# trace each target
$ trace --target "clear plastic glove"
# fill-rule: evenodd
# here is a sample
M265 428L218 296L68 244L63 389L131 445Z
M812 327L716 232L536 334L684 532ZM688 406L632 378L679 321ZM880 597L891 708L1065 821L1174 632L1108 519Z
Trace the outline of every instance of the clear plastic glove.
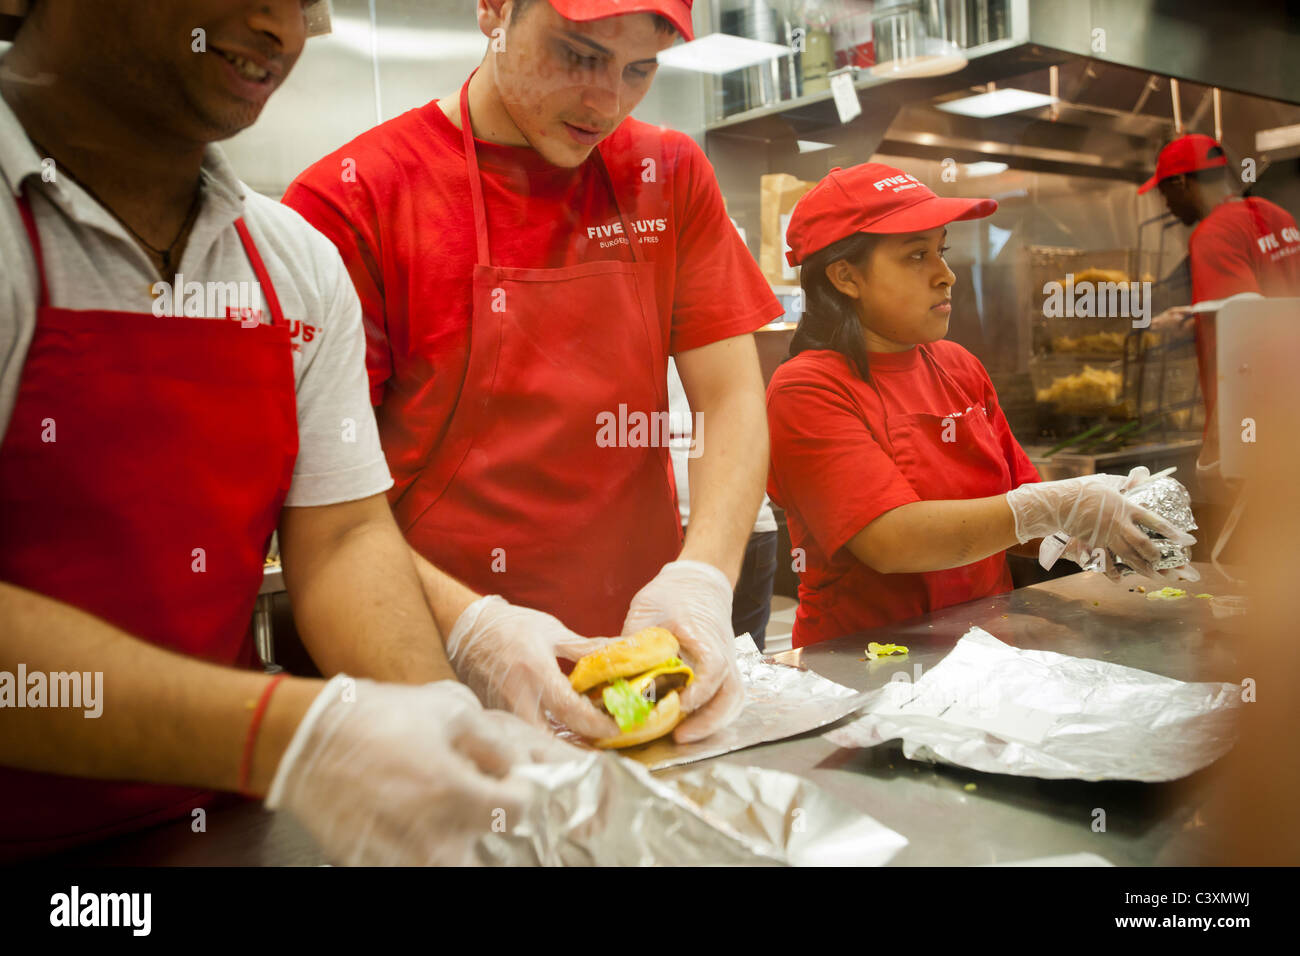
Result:
M508 776L512 765L582 760L584 753L506 713L484 711L470 690L451 680L418 686L396 685L338 675L328 682L305 714L279 764L265 803L268 810L286 809L306 827L332 862L351 865L467 865L475 862L474 842L497 823L518 818L531 792L526 781Z
M556 663L558 657L573 661L600 648L608 639L582 637L570 631L560 620L544 612L512 605L500 596L487 596L473 603L461 614L446 642L446 651L457 676L475 692L485 707L506 710L539 727L548 727L547 713L575 732L590 738L614 737L620 732L614 720L585 696L574 691L568 679Z
M1122 580L1123 572L1110 553L1101 548L1095 551L1089 549L1076 538L1071 538L1059 557L1070 560L1085 569L1090 569L1094 560L1100 557L1102 564L1100 570L1114 583ZM1200 574L1190 564L1176 568L1154 571L1149 576L1168 582L1177 582L1181 581L1194 582L1200 580Z
M1122 572L1109 553L1102 549L1091 550L1077 538L1071 537L1058 557L1077 563L1081 568L1089 568L1099 552L1102 560L1102 571L1112 583L1122 580ZM1150 477L1150 470L1145 466L1136 466L1127 476L1107 475L1092 476L1110 485L1120 492L1126 492L1146 482ZM1170 582L1200 580L1199 572L1190 566L1154 572L1154 576ZM1040 565L1050 569L1052 562L1043 562L1044 553L1050 546L1051 538L1044 538L1040 551Z
M1078 540L1066 549L1076 555L1097 548L1105 548L1134 570L1146 576L1160 580L1169 580L1151 567L1160 556L1160 549L1139 525L1143 525L1177 544L1188 546L1195 543L1195 538L1177 529L1159 516L1130 502L1116 485L1117 476L1093 475L1077 478L1023 485L1007 493L1006 498L1014 516L1017 537L1022 543L1040 536L1049 536L1058 532Z
M691 715L674 730L673 739L683 744L704 738L733 721L744 707L744 690L737 662L731 620L733 590L724 573L706 562L680 560L669 563L633 597L622 631L625 637L650 626L662 626L677 635L683 658L695 671L695 681L681 692L681 707Z
M1052 536L1044 537L1039 550L1039 564L1049 571L1057 559L1066 559L1085 569L1089 568L1099 557L1103 563L1103 571L1109 580L1118 581L1122 574L1104 549L1090 549L1076 537L1070 537L1064 546L1059 544L1060 533ZM1094 477L1122 492L1136 486L1149 478L1150 472L1146 466L1137 466L1127 476L1100 474Z

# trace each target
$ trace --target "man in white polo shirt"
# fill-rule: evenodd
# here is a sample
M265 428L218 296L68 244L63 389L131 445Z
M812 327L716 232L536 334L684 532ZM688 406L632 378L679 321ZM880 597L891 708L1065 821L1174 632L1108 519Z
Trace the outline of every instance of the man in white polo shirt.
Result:
M310 22L325 6L301 0L208 0L162 5L126 0L35 0L0 65L0 701L0 859L31 854L190 814L217 789L261 796L299 816L333 858L347 862L463 862L474 834L490 829L494 812L526 800L527 786L509 772L513 764L575 752L509 715L484 711L467 689L453 681L437 631L451 629L468 600L427 601L383 493L392 485L369 406L359 302L337 251L295 212L244 187L213 143L251 124L301 52ZM330 682L252 672L249 623L269 536L278 526L286 583L304 642Z

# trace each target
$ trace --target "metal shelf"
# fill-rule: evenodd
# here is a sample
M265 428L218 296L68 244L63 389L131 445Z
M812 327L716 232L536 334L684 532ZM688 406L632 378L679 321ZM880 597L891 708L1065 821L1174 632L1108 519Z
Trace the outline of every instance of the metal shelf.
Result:
M834 95L828 90L738 112L705 124L705 132L713 132L730 128L765 118L831 102ZM1025 37L1010 37L964 49L968 61L1013 49L1026 43ZM935 77L913 77L875 76L862 69L862 76L855 80L854 86L858 92L908 79L931 80Z

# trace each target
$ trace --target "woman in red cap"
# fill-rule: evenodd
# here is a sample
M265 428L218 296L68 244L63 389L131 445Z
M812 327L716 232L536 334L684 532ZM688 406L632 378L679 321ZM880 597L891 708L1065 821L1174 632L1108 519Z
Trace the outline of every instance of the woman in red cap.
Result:
M1083 565L1094 548L1105 548L1129 566L1151 577L1158 549L1136 521L1182 544L1194 540L1120 494L1125 484L1145 477L1145 468L1126 477L1094 476L1043 483L1010 430L986 371L972 353L945 339L955 276L943 259L947 223L989 216L997 207L994 200L940 198L912 176L883 164L864 164L845 170L836 168L798 203L788 227L789 262L800 266L806 306L786 361L771 380L767 396L771 445L770 497L786 510L801 581L793 644L802 646L1011 589L1005 551L1061 531L1071 540L1064 554ZM1195 575L1186 567L1168 577Z

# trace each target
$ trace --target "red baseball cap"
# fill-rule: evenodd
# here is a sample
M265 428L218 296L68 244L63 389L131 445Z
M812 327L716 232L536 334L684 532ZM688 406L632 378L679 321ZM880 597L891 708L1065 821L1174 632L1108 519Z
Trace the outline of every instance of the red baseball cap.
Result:
M941 198L914 177L888 165L867 162L847 169L835 168L796 203L787 228L788 261L791 266L797 265L813 253L854 233L899 234L930 230L954 221L983 218L993 213L999 204L993 199Z
M687 41L693 40L692 15L693 0L550 0L552 7L563 17L570 20L582 22L636 13L660 14L672 23Z
M1188 134L1173 140L1159 152L1155 174L1138 188L1139 194L1148 192L1160 181L1173 176L1227 165L1227 156L1219 142L1204 134ZM1218 155L1210 155L1216 151Z

